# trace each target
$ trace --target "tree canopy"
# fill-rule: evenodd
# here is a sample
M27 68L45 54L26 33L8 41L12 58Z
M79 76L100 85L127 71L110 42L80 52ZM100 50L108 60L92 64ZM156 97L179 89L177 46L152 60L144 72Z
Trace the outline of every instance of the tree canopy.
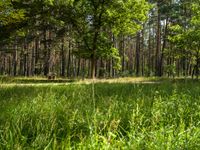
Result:
M185 0L121 0L110 1L104 0L2 0L0 3L0 35L1 51L0 55L3 59L0 63L1 72L7 74L9 72L17 72L16 74L30 75L41 74L47 75L50 72L57 72L63 76L73 76L80 75L89 77L125 75L148 76L152 75L159 76L167 75L170 76L175 74L179 76L180 74L185 75L198 76L199 72L199 43L200 21L199 2L196 0L189 1ZM10 64L16 65L16 68Z

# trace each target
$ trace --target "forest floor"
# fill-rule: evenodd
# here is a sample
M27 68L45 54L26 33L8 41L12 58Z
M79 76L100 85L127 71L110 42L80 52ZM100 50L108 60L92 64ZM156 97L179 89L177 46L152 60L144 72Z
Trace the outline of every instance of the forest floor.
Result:
M177 82L200 81L198 80L193 80L190 78L176 77L178 78L168 78L164 77L160 78L156 77L126 77L116 78L98 79L75 79L59 78L52 80L48 80L47 78L41 77L12 77L0 76L0 86L16 86L14 85L21 86L34 86L57 85L79 84L83 84L102 83L132 83L149 84L153 84L167 82Z
M15 78L1 77L0 83L0 149L51 149L55 150L60 149L119 149L150 149L154 150L167 149L173 150L180 149L187 149L196 150L200 149L200 81L181 78L174 79L160 78L129 78L85 80L69 80L65 79L47 80L44 78Z

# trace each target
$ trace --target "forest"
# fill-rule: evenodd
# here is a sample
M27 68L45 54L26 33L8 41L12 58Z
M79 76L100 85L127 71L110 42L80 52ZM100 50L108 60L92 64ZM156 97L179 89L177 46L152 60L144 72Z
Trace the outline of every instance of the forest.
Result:
M200 0L195 0L0 0L0 150L119 150L200 150L200 82L199 78L200 70Z
M124 1L120 0L115 1L97 0L86 1L80 0L6 0L0 1L0 74L11 76L46 76L49 74L55 74L60 77L75 78L100 78L132 76L142 76L193 77L198 78L200 63L200 43L199 39L200 33L200 16L199 1L197 0L131 0Z

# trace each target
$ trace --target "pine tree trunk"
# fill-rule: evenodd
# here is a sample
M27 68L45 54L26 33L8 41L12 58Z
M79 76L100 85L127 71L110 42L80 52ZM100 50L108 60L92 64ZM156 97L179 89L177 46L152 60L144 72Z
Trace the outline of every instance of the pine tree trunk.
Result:
M126 71L125 70L125 51L124 47L125 49L124 45L125 47L124 42L124 36L122 36L121 39L120 44L121 42L120 48L121 46L122 60L122 72Z
M18 60L17 51L17 45L14 46L14 51L13 64L13 75L16 76L17 74L17 58Z
M155 69L155 74L156 76L160 76L159 72L160 68L159 65L160 67L160 57L161 43L161 25L160 20L161 22L160 9L160 3L162 2L158 1L157 4L157 10L158 8L157 14L158 12L157 19L157 35L156 35L157 37L156 42L157 40L156 49L156 54Z
M40 54L39 56L40 52L39 54L40 42L38 36L35 40L35 63L34 74L38 75L39 73L39 68L38 64L39 58Z
M163 44L161 54L159 66L159 76L163 76L163 66L164 56L164 52L166 45L167 36L168 32L168 18L167 16L166 22L164 34L163 39Z
M139 76L140 72L140 32L137 33L136 46L136 76Z
M200 61L199 52L197 52L196 57L196 76L197 80L199 77L199 73Z
M144 51L144 30L143 28L142 32L142 36L141 45L141 52L142 60L141 58L142 66L142 76L144 76L144 68L145 64ZM144 28L144 25L143 27Z
M49 53L48 50L49 52L48 48L47 39L47 35L46 37L47 32L45 29L43 35L44 49L44 76L47 76L49 72Z
M91 57L91 78L94 79L95 77L95 68L96 60L94 52Z
M71 42L69 40L69 48L68 46L69 49L68 54L68 58L67 71L67 77L69 78L71 75L71 67L70 69L71 61Z
M150 20L149 23L149 31L148 35L149 33L148 42L148 72L147 76L150 76L151 74L151 52L152 54L151 49L151 33L150 24Z
M62 39L61 52L61 76L64 77L66 76L66 51L64 49L64 38Z
M36 53L36 44L34 44L37 42L33 41L36 42L32 44L35 46L33 46L32 51L31 66L31 75L34 76L35 74L35 67L36 61L35 63Z
M81 62L81 58L78 58L78 62L77 73L77 77L81 76L80 75Z

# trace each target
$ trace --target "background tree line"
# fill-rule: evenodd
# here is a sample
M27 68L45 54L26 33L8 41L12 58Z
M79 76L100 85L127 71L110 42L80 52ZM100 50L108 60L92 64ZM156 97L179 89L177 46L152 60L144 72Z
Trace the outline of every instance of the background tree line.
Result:
M147 1L143 0L117 0L113 1L101 0L5 0L0 2L0 74L14 76L37 76L55 73L59 76L71 78L72 77L83 77L99 78L125 76L196 76L198 79L200 63L200 19L199 2L194 0L151 0Z

